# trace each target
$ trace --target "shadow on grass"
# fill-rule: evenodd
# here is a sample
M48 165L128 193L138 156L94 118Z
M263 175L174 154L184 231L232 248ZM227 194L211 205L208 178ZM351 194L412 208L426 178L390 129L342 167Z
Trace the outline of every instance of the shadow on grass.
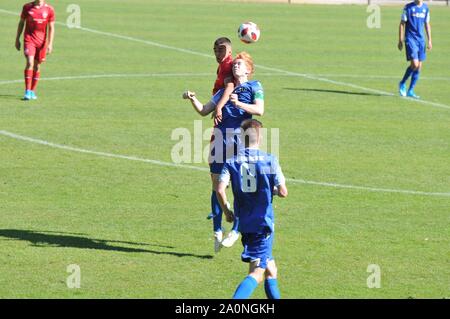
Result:
M351 95L370 96L389 96L385 94L372 93L364 92L355 92L343 90L333 90L323 89L303 88L282 88L285 90L297 91L316 92L326 93L341 94Z
M201 255L168 251L158 251L139 248L134 248L111 245L110 243L118 243L123 244L145 246L150 244L121 241L99 239L77 236L70 234L57 232L35 231L11 229L0 229L0 237L4 237L13 240L21 240L30 242L33 247L61 247L68 248L91 249L110 251L114 251L132 253L148 253L166 255L170 255L180 257L192 257L206 259L211 259L214 257L210 255ZM175 248L171 246L155 245L156 246L166 248Z

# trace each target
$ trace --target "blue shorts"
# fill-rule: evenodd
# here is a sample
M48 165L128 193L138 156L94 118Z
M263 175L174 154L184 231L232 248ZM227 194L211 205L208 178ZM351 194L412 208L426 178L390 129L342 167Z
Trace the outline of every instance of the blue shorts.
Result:
M407 40L405 43L406 51L406 55L407 61L416 60L421 61L425 61L426 57L426 46L425 42L421 41Z
M258 267L266 270L268 261L273 260L272 251L274 232L266 232L264 233L243 233L241 241L244 247L244 251L242 253L241 258L243 262L256 262Z
M210 151L210 158L209 162L210 168L210 173L217 174L221 174L224 165L227 159L237 155L238 151L241 146L241 140L239 135L234 135L229 137L222 140L216 140L213 134L211 138Z

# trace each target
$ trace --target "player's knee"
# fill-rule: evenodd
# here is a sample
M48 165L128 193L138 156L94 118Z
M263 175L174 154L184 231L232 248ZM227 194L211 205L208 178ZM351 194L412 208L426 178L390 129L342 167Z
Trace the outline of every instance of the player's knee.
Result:
M262 282L263 282L264 279L265 269L259 267L254 264L251 264L250 266L250 270L249 275L253 277L257 282L258 284Z
M30 70L34 68L34 60L27 60L26 67L26 69Z
M274 262L272 261L270 262L269 262L268 266L265 272L265 278L268 279L276 279L277 277L277 268Z
M264 279L264 275L263 272L256 272L256 271L250 274L255 280L256 280L258 284L262 283Z
M212 190L217 192L219 183L219 175L217 174L211 174L212 188Z

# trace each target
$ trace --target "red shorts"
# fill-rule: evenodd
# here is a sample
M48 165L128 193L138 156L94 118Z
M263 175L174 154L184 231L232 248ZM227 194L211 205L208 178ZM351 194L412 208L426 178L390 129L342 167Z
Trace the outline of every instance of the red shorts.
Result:
M25 56L30 57L34 56L34 59L40 63L44 62L46 58L47 45L45 43L43 46L37 47L34 43L26 42L25 41L24 48L24 52Z

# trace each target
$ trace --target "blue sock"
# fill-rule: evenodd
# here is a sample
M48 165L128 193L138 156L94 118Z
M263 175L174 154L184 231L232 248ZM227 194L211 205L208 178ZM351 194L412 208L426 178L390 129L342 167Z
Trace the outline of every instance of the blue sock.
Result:
M417 70L412 73L412 77L409 89L410 91L414 89L419 79L420 75L420 71L418 70Z
M278 287L277 279L266 279L264 284L266 295L268 298L269 299L280 299L280 293Z
M240 232L238 231L239 225L239 220L235 215L234 217L234 221L233 225L232 230L236 232Z
M213 216L213 228L214 232L221 231L222 229L222 211L216 195L216 191L212 191L211 198L211 209Z
M407 81L411 74L412 74L413 70L411 67L408 67L406 70L406 71L402 80L401 81L402 85L403 84Z
M257 282L253 277L249 275L241 282L232 298L235 299L248 299L252 294L258 284Z

